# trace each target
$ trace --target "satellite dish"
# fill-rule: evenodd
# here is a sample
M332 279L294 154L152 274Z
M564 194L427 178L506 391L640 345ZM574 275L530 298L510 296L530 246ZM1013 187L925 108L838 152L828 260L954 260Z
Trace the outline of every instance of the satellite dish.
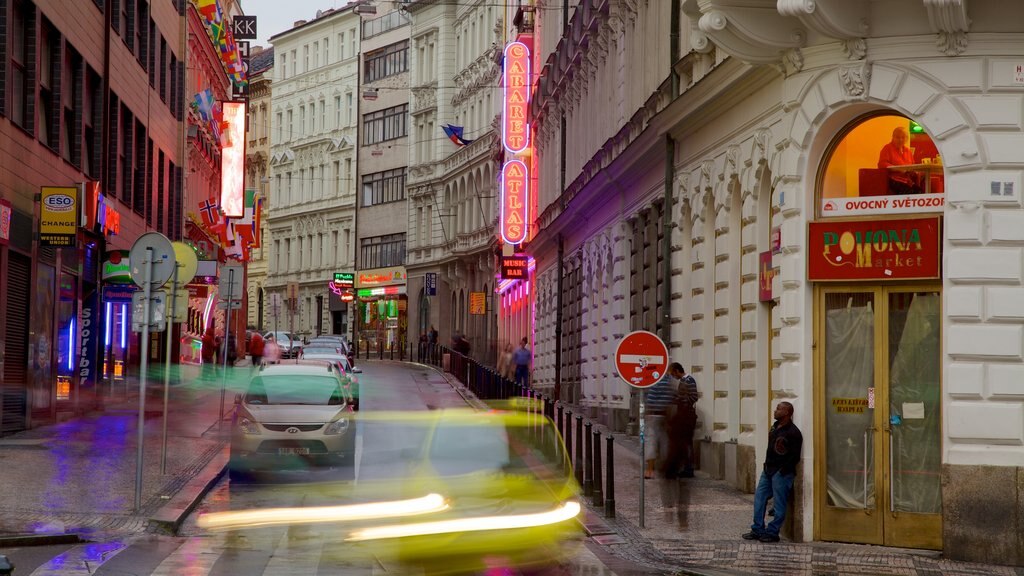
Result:
M196 276L198 268L198 258L194 248L184 242L176 241L172 243L178 267L177 283L179 289L192 281Z
M130 274L134 283L145 289L145 265L147 261L147 250L152 249L152 268L150 274L150 287L155 288L166 283L173 273L176 262L175 252L170 240L162 234L155 232L149 232L139 237L132 246L129 254Z

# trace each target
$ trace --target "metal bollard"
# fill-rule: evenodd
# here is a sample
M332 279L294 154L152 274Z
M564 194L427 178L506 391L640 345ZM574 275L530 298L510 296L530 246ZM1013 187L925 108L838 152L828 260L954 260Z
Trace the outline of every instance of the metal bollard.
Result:
M601 442L601 435L599 430L593 430L593 473L592 502L593 506L599 508L604 505L604 500L602 490L602 473Z
M565 426L563 432L563 436L569 461L572 462L572 437L571 414L570 410L566 415Z
M556 429L561 432L563 429L563 415L564 407L559 403L556 407L556 417L555 421L556 425Z
M584 476L585 472L583 458L583 447L584 443L583 432L583 423L581 415L576 415L576 433L575 458L576 478L581 488L584 484Z
M607 449L606 453L607 467L606 466L605 500L604 504L605 508L605 516L609 518L615 518L615 495L614 472L614 461L613 438L610 434L606 440Z
M585 432L584 433L584 482L583 484L584 496L591 497L593 494L593 481L595 470L593 466L592 429L592 423L586 422L584 425Z
M378 344L378 356L380 360L383 360L384 356L384 345L383 341L379 341Z
M393 361L394 359L394 351L395 347L393 344L390 348L390 360Z

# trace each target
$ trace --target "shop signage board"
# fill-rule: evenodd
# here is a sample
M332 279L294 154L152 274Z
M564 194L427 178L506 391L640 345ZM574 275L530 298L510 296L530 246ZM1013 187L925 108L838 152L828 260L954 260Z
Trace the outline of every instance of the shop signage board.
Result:
M839 216L874 215L897 215L942 212L945 206L945 193L930 193L927 194L893 195L860 197L828 198L822 200L821 210L822 216L830 217Z
M99 344L98 305L98 290L90 289L82 300L81 321L81 328L79 334L79 381L81 387L92 387L96 384L97 365L97 348Z
M232 21L232 29L233 35L236 40L253 40L258 39L257 30L257 17L250 15L234 15Z
M82 227L88 231L101 234L105 236L121 234L121 214L109 204L105 195L100 192L100 182L85 182L83 186L82 217Z
M121 285L107 285L103 287L103 301L109 303L126 303L131 301L133 296L137 289L134 284L125 284Z
M487 296L485 292L470 292L469 297L469 311L470 315L485 315L486 313Z
M41 187L41 212L39 238L41 246L60 247L70 247L76 244L79 210L79 191L77 187Z
M429 272L425 274L425 296L437 296L437 273L429 273Z
M617 346L614 358L618 376L631 386L638 388L648 388L660 381L667 371L669 360L669 354L667 346L656 334L643 330L632 332L624 337Z
M519 154L529 146L529 125L527 121L529 98L530 72L530 50L523 42L515 41L507 44L504 51L503 70L503 94L502 139L504 147L513 154Z
M509 244L518 244L523 242L527 239L528 205L527 201L529 181L528 168L522 160L510 160L502 167L500 188L501 200L500 230L502 239Z
M104 283L110 283L127 284L132 282L129 257L128 251L120 250L109 251L107 260L103 261L101 272L101 277Z
M500 270L502 280L520 280L528 278L528 274L529 256L525 255L513 255L509 256L500 256L501 263Z
M224 216L236 218L244 216L244 180L246 103L242 102L222 102L223 120L227 125L223 130L226 144L222 146L221 155L222 166L221 171L221 188L220 205Z
M781 253L781 227L773 227L771 230L770 245L770 249L773 254L777 254Z
M823 221L809 223L808 236L808 279L815 281L940 279L941 217L907 219Z
M0 245L6 245L9 243L11 230L11 221L13 213L13 209L11 203L6 200L0 199Z
M405 267L391 267L387 268L383 268L364 270L356 273L356 288L364 288L405 284L407 280L407 275Z
M773 265L773 255L771 251L766 251L759 254L759 266L758 270L759 284L759 302L767 302L773 300L773 294L772 283L777 273Z
M333 284L340 288L353 288L355 284L355 274L351 272L339 272L334 274Z

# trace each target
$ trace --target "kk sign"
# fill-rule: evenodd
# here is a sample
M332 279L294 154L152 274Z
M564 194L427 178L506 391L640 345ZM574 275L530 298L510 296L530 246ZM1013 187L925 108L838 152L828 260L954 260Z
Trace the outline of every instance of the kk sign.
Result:
M501 236L505 243L512 244L518 244L524 242L527 238L527 205L528 171L525 163L520 160L510 160L502 167L501 188Z
M938 217L912 219L814 222L809 224L808 255L808 276L810 280L822 281L837 280L863 280L932 279L940 277L940 250L941 246L940 221Z
M528 47L522 42L515 41L508 44L504 50L503 90L504 102L502 130L502 139L504 147L515 155L526 150L529 143L529 125L527 121L529 94L530 53Z

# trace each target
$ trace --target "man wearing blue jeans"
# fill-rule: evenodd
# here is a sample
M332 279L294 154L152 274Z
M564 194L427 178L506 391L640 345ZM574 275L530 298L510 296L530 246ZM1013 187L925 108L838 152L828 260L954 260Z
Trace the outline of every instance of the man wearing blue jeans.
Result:
M802 444L802 434L792 421L794 409L790 402L779 402L774 413L775 422L770 431L767 451L762 474L759 480L755 494L753 523L749 532L742 535L743 539L770 543L780 541L779 531L784 522L789 498L795 478L796 466L800 459ZM764 522L769 497L774 499L774 518L766 527Z
M524 337L521 341L519 347L513 352L512 359L515 366L515 380L516 384L525 388L529 387L529 368L532 358L532 354L527 346L528 340Z

